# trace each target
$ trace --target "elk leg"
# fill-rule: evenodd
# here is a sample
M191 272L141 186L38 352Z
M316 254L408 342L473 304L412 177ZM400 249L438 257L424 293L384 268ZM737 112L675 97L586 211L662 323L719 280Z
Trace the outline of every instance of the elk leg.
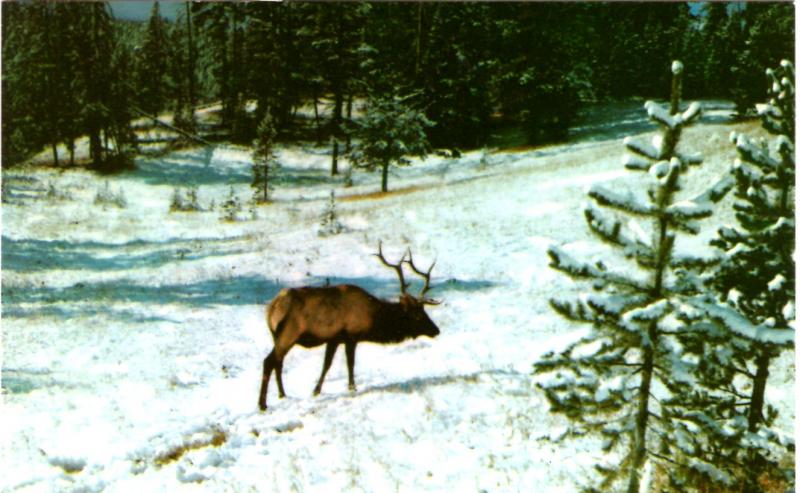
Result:
M282 378L283 363L281 358L281 360L277 361L275 367L275 371L277 384L280 398L285 398L286 396L283 385Z
M348 371L348 387L350 391L355 392L356 388L354 381L354 367L355 357L356 341L348 340L345 344L346 355Z
M261 411L266 410L267 406L266 399L269 380L271 376L272 371L275 367L276 363L276 358L274 348L264 360L263 365L263 372L258 404Z
M318 395L321 391L321 388L325 377L331 365L333 358L338 347L338 342L331 341L327 343L326 348L323 367L319 380L314 390L314 395Z

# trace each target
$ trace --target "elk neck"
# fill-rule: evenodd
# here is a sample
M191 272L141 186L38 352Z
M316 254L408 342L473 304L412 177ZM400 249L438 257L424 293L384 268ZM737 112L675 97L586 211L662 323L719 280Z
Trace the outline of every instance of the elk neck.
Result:
M397 343L413 337L413 333L407 325L407 316L403 307L400 302L381 301L375 316L374 325L365 340L378 343Z

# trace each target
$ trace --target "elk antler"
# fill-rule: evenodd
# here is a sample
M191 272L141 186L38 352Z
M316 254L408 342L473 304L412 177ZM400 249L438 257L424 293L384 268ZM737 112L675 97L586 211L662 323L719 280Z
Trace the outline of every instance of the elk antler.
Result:
M410 249L407 250L408 258L406 261L414 272L424 279L424 284L419 295L419 300L426 304L430 304L435 305L440 303L440 301L436 301L432 299L425 298L425 295L430 288L430 278L432 270L436 263L435 259L426 272L417 268L413 262L413 257Z
M408 284L405 282L402 268L402 264L406 261L406 252L403 256L396 264L389 263L384 256L382 250L382 243L383 242L379 241L378 249L378 253L373 255L378 257L384 265L393 268L396 272L398 276L401 290L401 294L405 295Z

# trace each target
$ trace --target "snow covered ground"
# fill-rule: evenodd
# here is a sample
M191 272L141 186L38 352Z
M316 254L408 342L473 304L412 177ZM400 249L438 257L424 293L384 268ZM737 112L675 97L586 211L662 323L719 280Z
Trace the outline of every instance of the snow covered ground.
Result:
M642 177L622 169L623 148L617 133L628 124L613 116L584 124L573 143L512 153L469 152L458 159L433 158L391 171L388 194L378 194L380 175L354 171L352 188L328 176L329 150L312 147L281 148L272 204L241 211L239 222L222 222L220 206L232 187L244 202L250 195L250 157L246 148L228 146L180 151L160 159L139 159L137 170L109 179L109 191L124 197L124 207L94 203L106 179L81 170L13 169L3 173L9 200L2 207L2 470L0 488L4 491L574 491L593 474L593 465L609 460L593 439L554 444L545 439L564 430L565 421L548 413L546 400L533 384L532 364L544 353L577 338L585 328L565 322L549 308L548 298L576 293L582 288L549 268L546 247L554 243L586 255L608 256L608 251L591 238L581 214L588 186L598 183L635 188ZM264 320L264 305L281 287L350 282L388 299L397 295L396 277L372 256L381 239L389 256L399 256L408 245L422 265L436 258L432 295L444 302L427 310L441 330L441 336L389 346L358 345L355 394L347 390L343 350L338 352L319 398L310 396L322 365L323 349L294 348L285 360L284 379L289 397L280 401L272 384L266 414L256 406L262 361L272 345ZM726 170L736 155L727 138L731 130L757 131L757 123L727 124L711 119L685 133L685 148L704 152L707 164L695 174L704 183ZM788 354L774 365L768 398L781 409L780 425L791 431L794 419L794 359ZM203 212L169 213L168 208L176 186L196 185ZM331 190L335 190L337 217L345 228L339 235L319 236L320 222ZM681 247L700 248L713 232ZM646 124L633 121L635 131L650 131ZM712 221L731 221L728 213Z

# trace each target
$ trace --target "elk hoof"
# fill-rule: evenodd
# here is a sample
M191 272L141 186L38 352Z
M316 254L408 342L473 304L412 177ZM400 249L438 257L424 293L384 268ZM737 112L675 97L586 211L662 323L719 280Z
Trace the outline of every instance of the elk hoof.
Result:
M261 412L267 411L266 410L267 408L266 403L259 403L259 408Z
M356 392L357 389L356 388L355 384L349 384L348 389L352 392Z
M284 393L279 393L279 398L283 399L284 398L286 397L286 394Z
M313 396L318 396L320 394L321 390L320 388L315 388L313 391Z

